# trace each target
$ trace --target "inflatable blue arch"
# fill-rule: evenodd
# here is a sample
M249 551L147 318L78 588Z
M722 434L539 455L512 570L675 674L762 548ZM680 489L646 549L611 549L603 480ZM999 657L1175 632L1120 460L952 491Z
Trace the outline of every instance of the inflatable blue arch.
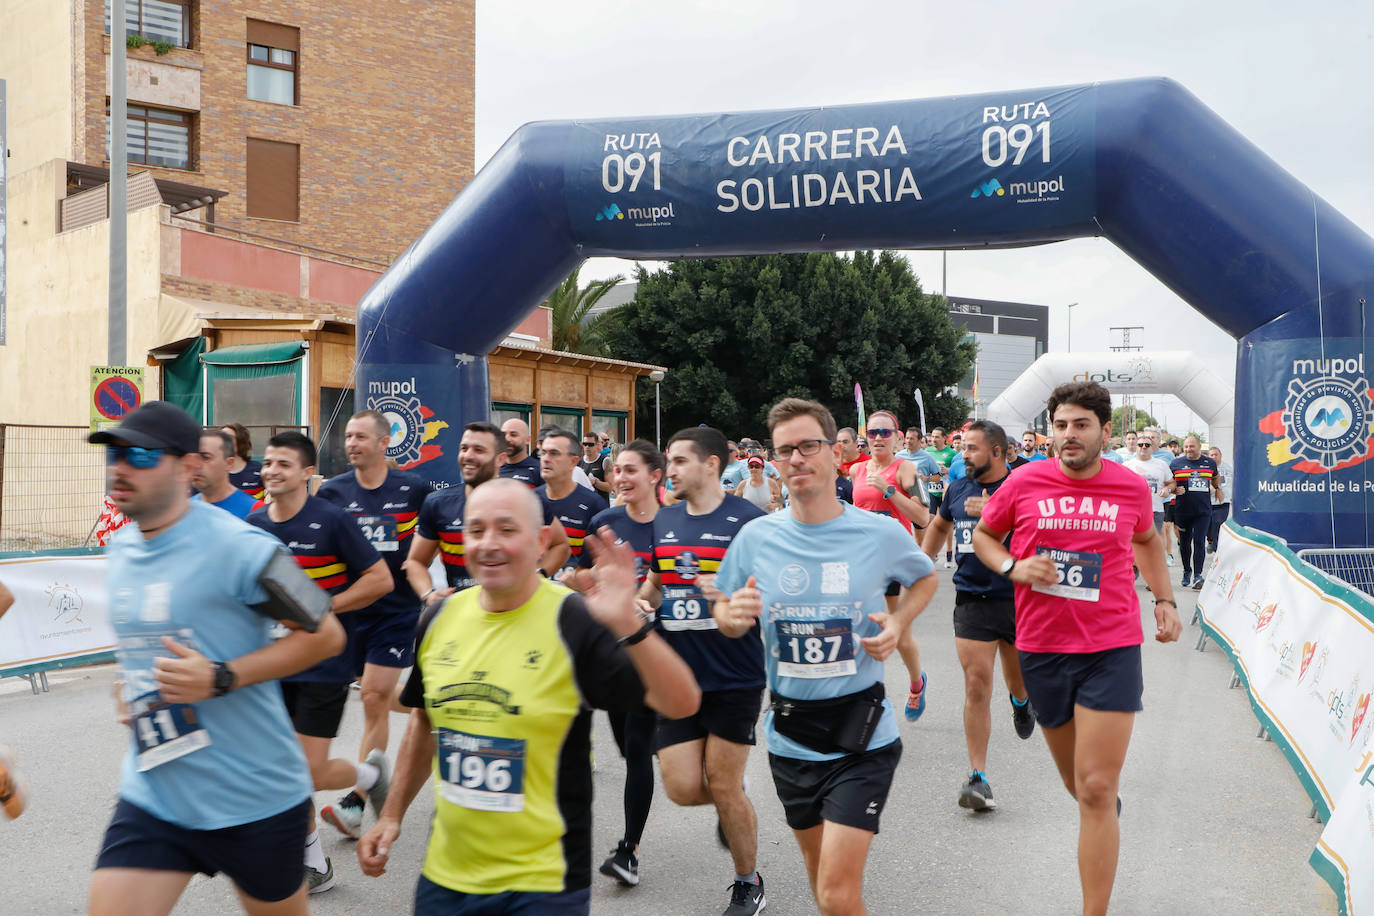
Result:
M456 443L464 423L490 416L486 355L579 263L592 255L655 259L869 248L968 249L1031 245L1087 236L1105 236L1216 325L1237 337L1235 517L1301 545L1368 545L1374 420L1367 379L1366 303L1374 277L1374 240L1260 151L1182 87L1166 78L841 107L528 124L516 132L445 211L368 292L359 306L357 403L383 408L398 421L390 454L439 482L456 482ZM1177 327L1176 345L1187 348L1191 328Z

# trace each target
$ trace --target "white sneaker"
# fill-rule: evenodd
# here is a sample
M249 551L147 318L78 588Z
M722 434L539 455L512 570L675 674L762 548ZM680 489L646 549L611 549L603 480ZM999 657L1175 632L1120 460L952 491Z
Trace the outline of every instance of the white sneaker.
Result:
M1169 567L1173 567L1175 564L1173 555L1170 553L1166 555L1166 565Z

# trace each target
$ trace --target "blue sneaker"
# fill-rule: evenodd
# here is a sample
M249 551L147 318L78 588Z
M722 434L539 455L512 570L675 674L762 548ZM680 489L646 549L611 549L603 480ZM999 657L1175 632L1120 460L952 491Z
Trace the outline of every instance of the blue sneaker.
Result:
M905 710L905 716L908 721L918 721L925 709L925 691L927 684L927 675L923 670L920 688L910 691Z

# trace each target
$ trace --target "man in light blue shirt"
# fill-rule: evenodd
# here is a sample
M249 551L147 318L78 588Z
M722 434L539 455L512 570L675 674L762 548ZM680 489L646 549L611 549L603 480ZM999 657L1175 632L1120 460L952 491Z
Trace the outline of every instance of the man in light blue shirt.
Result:
M820 403L789 397L771 408L768 423L784 480L792 493L789 509L748 522L734 538L716 577L714 614L721 633L738 638L760 623L773 705L764 722L776 790L800 846L815 895L845 912L861 910L863 869L851 865L865 860L901 753L896 716L883 691L883 663L936 591L932 562L918 550L911 536L892 519L843 504L834 496L839 452L833 415ZM884 591L894 580L904 588L894 615L885 612Z
M119 720L131 728L116 807L98 857L90 889L91 912L167 912L195 873L223 871L234 882L248 909L281 902L284 911L305 912L304 851L311 780L276 680L341 652L346 640L339 622L327 613L312 633L300 628L275 641L270 633L275 622L263 613L269 597L260 575L282 546L274 537L186 494L200 463L200 430L187 413L165 401L151 401L129 414L117 427L90 435L91 443L106 445L109 493L118 508L135 523L119 531L110 545L107 578L122 675ZM294 587L315 588L292 561L284 575L300 577Z
M923 434L919 427L911 426L905 432L905 448L895 453L895 457L907 460L915 464L918 475L927 476L933 476L939 474L941 469L937 460L922 448Z

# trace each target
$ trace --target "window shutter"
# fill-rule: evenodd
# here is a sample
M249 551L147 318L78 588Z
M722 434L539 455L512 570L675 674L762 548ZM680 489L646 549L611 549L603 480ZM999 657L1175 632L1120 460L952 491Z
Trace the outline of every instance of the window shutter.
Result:
M247 138L247 215L251 217L289 221L299 221L299 145L253 138Z
M247 19L247 43L256 44L299 52L299 32L298 28L251 19Z

